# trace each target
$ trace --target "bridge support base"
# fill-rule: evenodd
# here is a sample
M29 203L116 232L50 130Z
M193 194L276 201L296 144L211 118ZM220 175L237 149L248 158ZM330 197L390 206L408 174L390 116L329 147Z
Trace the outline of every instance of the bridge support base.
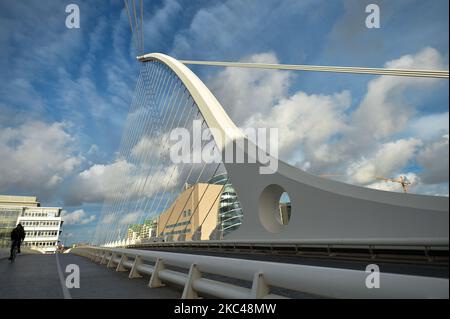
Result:
M116 268L116 271L121 272L127 271L127 270L123 265L124 262L128 260L127 256L124 254L123 254Z
M270 289L266 282L264 278L264 274L261 272L256 272L254 276L252 286L250 297L250 298L255 299L261 299L268 295L270 291Z
M134 261L133 265L129 274L129 278L138 278L142 277L137 270L137 267L142 264L142 260L140 256L136 256Z
M194 290L193 285L194 281L200 279L201 277L201 273L198 268L196 264L192 264L189 271L188 277L186 281L181 299L195 299L199 298L197 292Z
M165 269L165 266L163 261L161 258L157 258L157 260L154 267L154 270L151 276L150 280L148 284L148 287L153 288L157 288L165 286L165 284L163 284L159 277L159 272Z

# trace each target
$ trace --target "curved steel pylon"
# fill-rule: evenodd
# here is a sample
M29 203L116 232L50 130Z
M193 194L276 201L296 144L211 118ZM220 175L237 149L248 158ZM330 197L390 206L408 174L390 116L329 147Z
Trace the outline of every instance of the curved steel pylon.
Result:
M231 145L241 150L247 158L254 156L247 151L255 146L236 126L214 96L205 85L191 70L178 60L163 54L154 53L137 57L142 62L157 61L167 66L180 79L191 95L212 132L215 141L222 154L224 164L238 195L244 214L242 226L225 238L234 240L315 242L349 244L382 244L433 245L448 246L449 234L449 199L445 197L395 193L364 188L314 176L275 158L270 159L278 162L278 170L272 174L260 174L260 169L267 166L257 159L255 163L231 163L225 160L225 149ZM279 222L279 198L284 191L288 192L291 203L291 216L287 226Z

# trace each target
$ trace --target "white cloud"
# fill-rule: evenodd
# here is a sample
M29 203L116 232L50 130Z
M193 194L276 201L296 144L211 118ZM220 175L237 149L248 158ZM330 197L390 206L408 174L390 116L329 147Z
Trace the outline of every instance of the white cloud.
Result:
M386 177L390 178L394 174L395 174L409 163L414 158L418 148L422 145L422 142L418 139L411 138L406 140L404 139L386 143L381 145L381 146L373 156L368 158L363 158L350 164L347 169L347 176L351 182L359 184L367 184L374 180L376 176Z
M171 29L172 25L179 16L180 13L183 9L181 5L177 1L173 0L165 0L162 6L155 10L151 10L155 13L152 16L145 19L144 27L145 43L160 43L165 41L164 36L167 32Z
M423 139L433 139L437 137L440 137L445 134L448 134L449 130L449 112L442 113L432 114L422 116L417 118L413 119L408 127L408 133L419 137Z
M118 161L109 165L95 164L77 175L74 180L72 190L67 194L68 198L65 200L69 203L94 202L101 202L108 196L113 196L117 191L116 187L122 185L121 192L129 187L129 182L125 177L129 175L134 168L132 164L130 164L125 161Z
M225 55L230 58L242 52L254 52L262 47L274 47L278 40L282 39L291 46L288 52L292 52L296 55L303 55L304 45L300 45L301 41L295 41L302 36L303 30L287 30L283 28L278 29L272 26L297 20L302 18L305 22L320 19L318 15L312 15L308 13L312 10L316 10L317 1L311 0L302 0L267 1L263 4L259 1L226 0L228 1L209 1L207 5L197 10L192 18L188 27L179 31L175 36L172 49L169 54L178 58L189 58L194 57L201 59L219 60ZM279 21L282 16L285 21Z
M157 161L159 156L162 154L167 154L169 149L167 145L169 140L169 133L162 134L158 134L154 136L150 136L146 135L140 138L138 142L132 147L131 154L135 159L145 159L148 161Z
M422 150L418 156L418 160L419 164L423 167L424 171L420 175L423 183L428 184L437 184L447 182L448 184L449 176L449 135L447 134L441 138L431 142Z
M328 142L330 137L346 130L345 110L350 106L350 95L348 91L344 91L333 95L309 95L303 92L299 92L288 98L280 101L267 113L263 115L259 113L252 116L245 122L244 127L278 127L280 139L279 142L279 151L291 160L295 157L295 151L301 143L306 151L312 159L329 162L333 161L332 154L322 147Z
M286 97L289 85L290 73L283 71L234 68L227 68L216 75L208 84L216 94L219 101L224 104L229 115L237 125L241 125L253 115L264 114L271 111L273 105L282 99ZM263 53L253 55L241 60L246 62L263 63L280 63L274 53Z
M62 220L64 221L65 225L83 225L88 224L92 222L96 219L96 215L88 215L83 209L79 209L69 213L64 210L62 213Z
M110 213L107 214L103 216L102 216L101 220L101 224L110 224L114 222L114 215L113 215Z
M440 181L448 181L448 154L448 145L435 141L436 137L448 134L448 112L438 114L418 112L417 101L406 98L411 92L430 89L439 84L437 79L414 79L403 77L379 76L370 81L360 103L354 109L350 108L352 97L348 91L319 95L288 91L293 79L290 74L277 71L269 72L229 68L217 73L216 77L210 81L213 91L236 124L246 127L277 127L279 131L279 149L281 159L318 174L327 173L345 174L345 182L372 187L389 187L375 182L374 176L396 177L400 174L406 175L415 173L405 172L409 164L414 165L418 162L424 170L416 180L415 191L428 192L423 183L429 183L433 180ZM396 68L446 69L445 58L434 48L426 48L417 53L406 55L386 63L385 67ZM277 58L272 52L245 58L250 61L277 63ZM435 154L432 159L430 153Z
M164 188L170 189L178 185L179 170L178 166L170 165L151 171L147 170L147 164L143 169L122 159L110 164L96 164L78 174L74 179L72 188L67 194L65 202L71 205L117 199L121 200L126 199L135 199L140 196L151 197L157 192Z
M128 213L123 216L121 216L121 218L119 222L120 225L128 225L132 223L135 223L140 216L141 215L140 212L131 212L133 213Z
M367 92L360 105L353 115L353 123L355 134L361 136L361 132L376 138L387 138L398 132L402 131L415 112L414 106L408 104L404 97L404 93L413 89L419 89L423 90L435 84L440 80L433 79L402 77L382 76L368 82L369 83ZM407 55L403 56L398 59L387 62L385 66L389 68L410 69L414 68L419 69L444 69L445 65L444 60L437 50L430 48L426 48L415 55Z
M56 123L48 124L41 122L33 122L29 121L15 128L5 128L0 130L0 169L1 173L0 184L0 190L5 190L18 188L23 191L40 192L52 190L61 183L63 179L73 173L83 161L83 157L75 152L76 146L75 139L66 131L64 123Z

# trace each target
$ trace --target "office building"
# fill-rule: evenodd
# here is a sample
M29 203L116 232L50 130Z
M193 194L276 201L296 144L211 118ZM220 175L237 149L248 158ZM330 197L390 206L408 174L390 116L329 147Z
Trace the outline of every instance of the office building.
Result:
M42 207L35 196L18 196L0 195L0 247L10 247L10 234L13 228L20 222L24 228L26 236L24 241L23 246L38 250L43 253L54 253L57 247L62 224L61 215L61 208L57 207Z
M214 237L217 230L218 217L220 197L223 187L219 185L204 183L199 183L194 185L188 185L180 195L158 218L157 231L158 237L164 238L165 241L196 240L206 240Z

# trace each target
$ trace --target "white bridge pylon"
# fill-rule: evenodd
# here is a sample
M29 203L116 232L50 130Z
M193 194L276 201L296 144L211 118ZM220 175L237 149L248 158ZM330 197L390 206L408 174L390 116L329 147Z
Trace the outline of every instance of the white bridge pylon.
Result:
M344 244L444 246L448 247L449 233L449 198L442 197L386 192L351 185L311 175L278 159L278 170L273 174L260 174L260 168L267 166L256 159L256 163L231 163L222 158L223 163L235 189L243 210L243 221L239 229L229 234L225 239L235 240L311 242L338 243ZM153 53L137 57L140 62L159 62L168 67L178 78L187 89L209 128L214 128L213 137L224 158L227 142L238 148L247 156L252 156L247 151L250 147L257 147L236 127L219 102L202 81L183 63L164 54ZM279 200L282 192L288 192L291 203L291 214L289 222L286 226L279 221Z

